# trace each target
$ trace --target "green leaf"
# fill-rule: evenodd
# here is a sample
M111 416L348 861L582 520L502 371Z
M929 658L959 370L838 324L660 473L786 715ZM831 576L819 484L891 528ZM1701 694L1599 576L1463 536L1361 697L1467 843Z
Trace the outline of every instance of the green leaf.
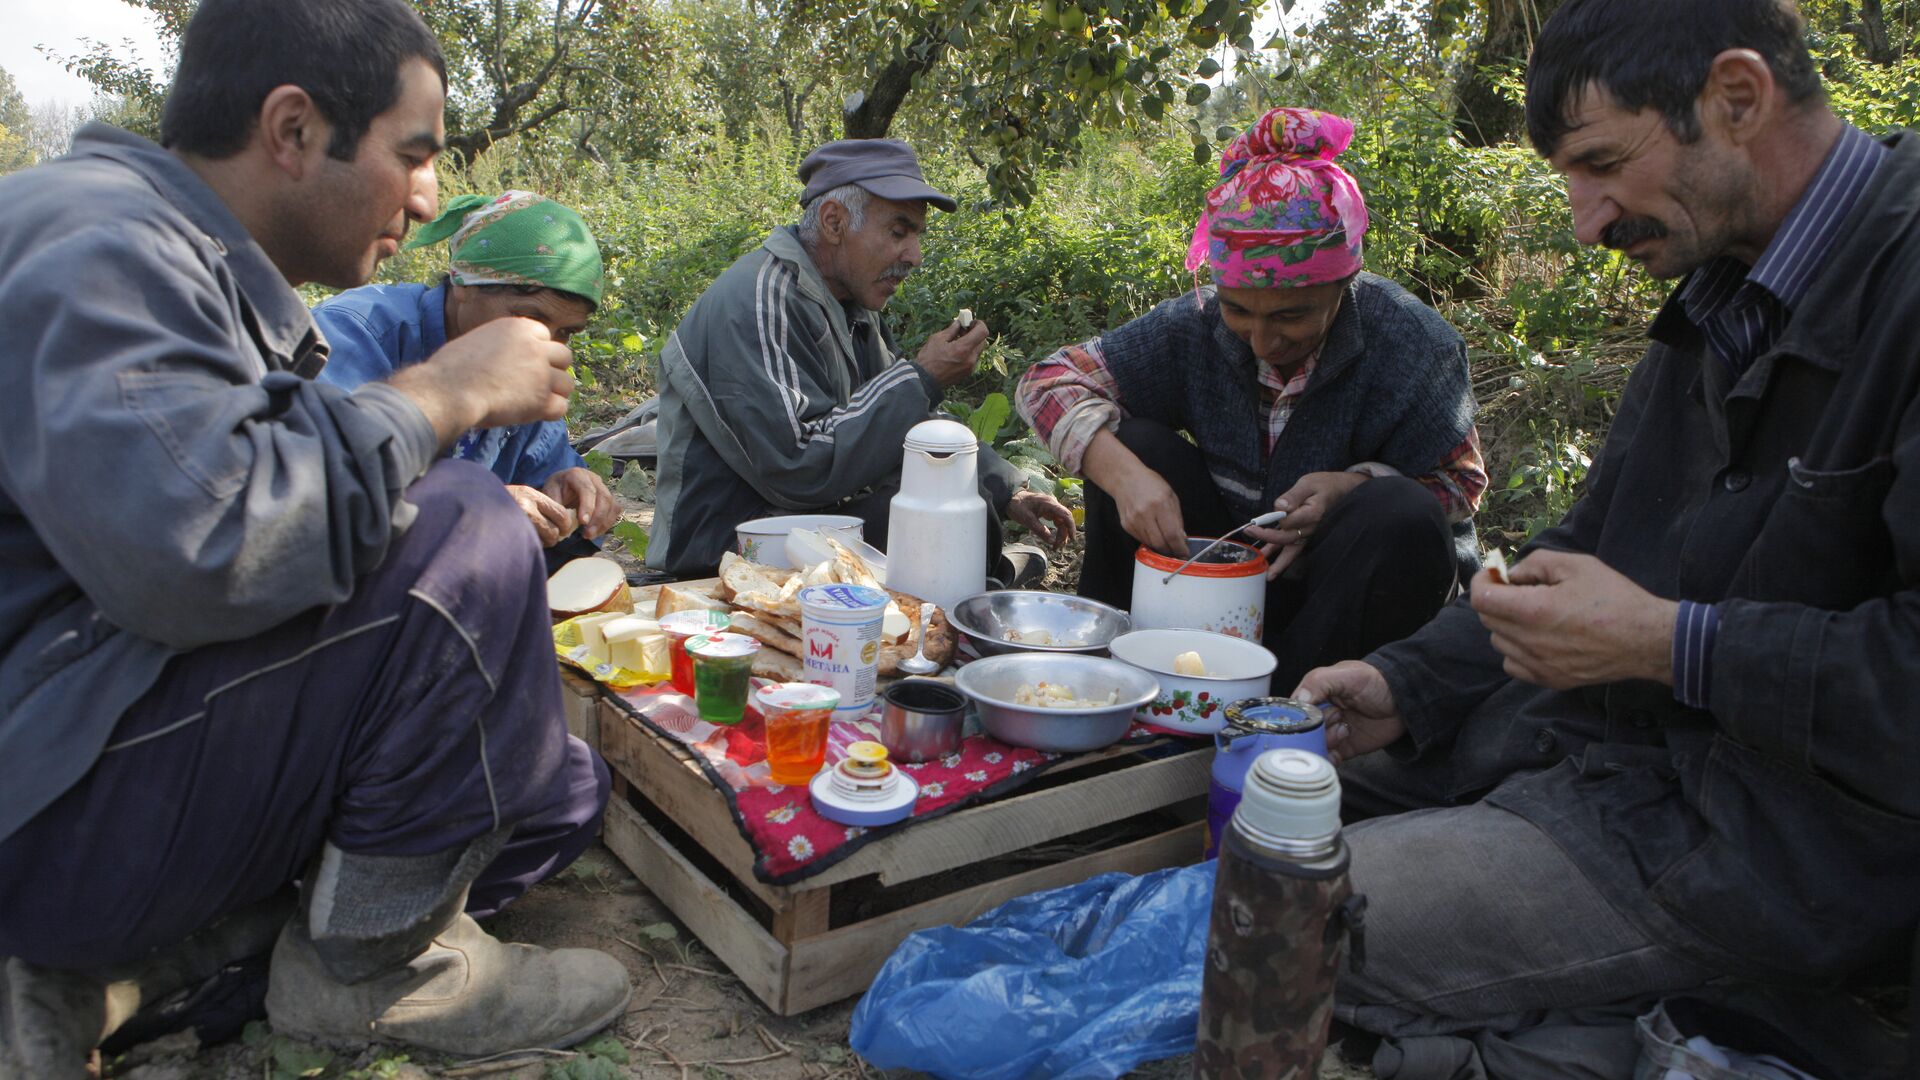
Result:
M286 1077L307 1077L319 1075L333 1060L334 1054L330 1051L286 1037L277 1035L273 1038L271 1053L275 1072Z
M622 1065L603 1057L584 1054L564 1063L551 1066L546 1073L547 1080L626 1080L628 1073Z
M1186 102L1191 105L1198 105L1206 101L1211 96L1211 88L1208 84L1195 82L1189 86L1186 93Z
M663 921L640 927L637 932L643 937L653 940L673 940L678 938L678 929L671 923Z
M969 428L981 442L991 445L999 431L1011 414L1012 410L1009 400L1004 393L996 391L988 395L974 411L968 422Z
M1219 62L1209 56L1203 60L1195 72L1203 79L1213 77L1223 69Z
M586 467L597 475L604 481L611 483L614 462L611 456L601 451L596 450L587 452L583 457Z
M630 351L638 351L644 348L645 342L644 338L638 333L629 333L621 338L621 346Z
M577 1047L579 1052L607 1059L624 1065L630 1063L630 1055L626 1046L613 1034L603 1034Z
M628 551L636 557L644 559L647 552L650 539L649 533L634 522L623 521L614 525L609 531L609 535L619 538L627 545Z

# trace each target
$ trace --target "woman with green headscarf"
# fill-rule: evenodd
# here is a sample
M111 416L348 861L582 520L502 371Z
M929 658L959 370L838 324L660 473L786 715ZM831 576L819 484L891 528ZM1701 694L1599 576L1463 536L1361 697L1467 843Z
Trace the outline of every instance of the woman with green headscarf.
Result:
M418 229L408 249L446 242L450 260L445 278L437 285L371 285L344 292L314 308L314 316L332 350L319 380L350 388L389 377L401 367L427 360L449 341L496 318L516 316L538 320L561 343L585 327L602 296L602 262L596 242L578 213L546 197L510 190L496 197L472 195L451 199L438 219ZM584 540L595 540L618 520L618 506L606 486L573 450L563 421L469 431L456 442L452 455L481 464L499 476L530 518L543 545L552 550L577 529Z

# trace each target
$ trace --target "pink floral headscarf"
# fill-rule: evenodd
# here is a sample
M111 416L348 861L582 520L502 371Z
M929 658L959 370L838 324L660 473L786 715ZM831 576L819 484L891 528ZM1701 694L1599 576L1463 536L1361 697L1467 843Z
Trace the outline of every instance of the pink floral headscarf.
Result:
M1346 279L1362 267L1362 239L1370 221L1355 179L1332 160L1350 144L1355 128L1349 120L1321 111L1288 107L1272 109L1226 147L1221 164L1222 181L1206 195L1206 209L1197 221L1186 265L1190 271L1209 264L1216 285L1231 288L1264 288L1318 285Z

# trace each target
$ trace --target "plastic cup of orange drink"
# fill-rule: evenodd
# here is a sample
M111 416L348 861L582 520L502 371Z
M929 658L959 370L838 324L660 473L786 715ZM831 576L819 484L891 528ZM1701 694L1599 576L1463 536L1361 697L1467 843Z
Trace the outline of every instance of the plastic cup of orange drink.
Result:
M789 786L804 785L823 767L831 718L841 696L834 688L807 683L775 683L762 687L755 695L756 704L764 720L767 760L771 779L776 783Z

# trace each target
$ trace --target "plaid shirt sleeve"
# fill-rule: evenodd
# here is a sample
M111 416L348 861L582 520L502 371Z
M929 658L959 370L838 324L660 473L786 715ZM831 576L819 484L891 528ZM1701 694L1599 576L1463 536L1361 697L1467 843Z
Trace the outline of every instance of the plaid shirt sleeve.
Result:
M1119 399L1118 384L1105 364L1098 338L1076 346L1067 346L1033 365L1020 381L1015 393L1017 410L1064 469L1080 476L1085 450L1099 431L1112 429L1126 413Z
M1472 516L1478 508L1489 482L1482 455L1477 425L1469 429L1466 439L1446 455L1435 469L1414 479L1434 493L1441 504L1450 523L1456 523Z
M1412 478L1429 489L1439 501L1449 523L1456 523L1472 516L1478 508L1488 483L1476 426L1469 429L1466 439L1447 454L1432 471ZM1392 467L1376 462L1364 462L1350 467L1347 471L1362 472L1372 476L1399 475Z

